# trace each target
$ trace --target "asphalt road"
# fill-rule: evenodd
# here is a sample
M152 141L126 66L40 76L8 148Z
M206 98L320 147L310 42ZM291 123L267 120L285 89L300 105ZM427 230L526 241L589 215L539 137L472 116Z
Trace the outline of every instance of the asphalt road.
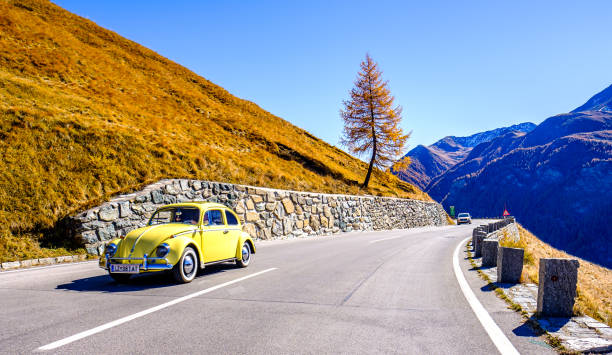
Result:
M175 285L167 274L139 275L127 285L117 284L93 262L0 273L0 353L30 353L52 345L48 353L147 353L254 353L259 354L309 353L492 354L499 353L461 291L452 267L454 250L479 222L472 225L421 228L380 232L361 232L296 240L261 242L250 266L243 270L230 265L207 267L191 284ZM483 284L460 253L460 266L470 286L496 323L521 354L554 353L522 323L520 315L511 310L491 292L481 291Z

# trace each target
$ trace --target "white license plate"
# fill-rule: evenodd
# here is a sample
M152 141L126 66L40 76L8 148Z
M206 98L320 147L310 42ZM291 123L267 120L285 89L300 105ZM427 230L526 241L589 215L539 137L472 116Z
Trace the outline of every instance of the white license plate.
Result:
M110 267L110 272L113 273L124 273L135 274L139 273L139 271L140 265L136 264L111 264Z

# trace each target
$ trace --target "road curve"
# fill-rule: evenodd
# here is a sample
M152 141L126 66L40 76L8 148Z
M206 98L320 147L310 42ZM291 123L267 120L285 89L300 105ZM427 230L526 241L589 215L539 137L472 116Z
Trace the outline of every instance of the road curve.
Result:
M227 265L208 267L191 284L175 285L167 275L144 275L137 277L128 285L118 285L93 263L87 263L0 273L0 353L28 353L45 349L49 353L169 353L178 351L190 353L308 353L493 354L498 352L463 295L453 271L453 252L460 241L471 235L472 225L461 226L431 227L379 232L361 232L296 240L261 242L250 268L240 269ZM538 354L553 352L524 326L519 315L509 309L490 292L481 292L483 284L470 269L461 252L460 266L470 286L502 331L520 352Z

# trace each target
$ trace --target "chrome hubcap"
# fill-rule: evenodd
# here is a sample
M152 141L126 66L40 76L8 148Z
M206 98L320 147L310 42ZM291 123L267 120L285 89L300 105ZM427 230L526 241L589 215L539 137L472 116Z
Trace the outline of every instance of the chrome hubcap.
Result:
M242 249L242 261L246 263L248 263L250 256L250 251L249 247L245 244Z
M183 270L185 274L185 275L189 276L193 272L195 268L194 265L195 265L193 256L190 254L186 254L188 255L185 255L183 263Z

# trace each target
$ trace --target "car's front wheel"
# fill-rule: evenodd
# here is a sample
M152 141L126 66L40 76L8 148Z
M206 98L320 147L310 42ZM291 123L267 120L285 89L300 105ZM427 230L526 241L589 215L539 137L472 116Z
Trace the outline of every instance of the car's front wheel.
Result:
M250 246L248 242L245 242L242 247L241 252L241 257L235 262L238 266L243 268L248 266L250 262L252 252Z
M181 283L188 283L192 281L195 277L197 273L198 269L198 260L197 255L195 251L192 247L186 247L181 258L180 258L178 263L172 269L174 278L176 282Z

